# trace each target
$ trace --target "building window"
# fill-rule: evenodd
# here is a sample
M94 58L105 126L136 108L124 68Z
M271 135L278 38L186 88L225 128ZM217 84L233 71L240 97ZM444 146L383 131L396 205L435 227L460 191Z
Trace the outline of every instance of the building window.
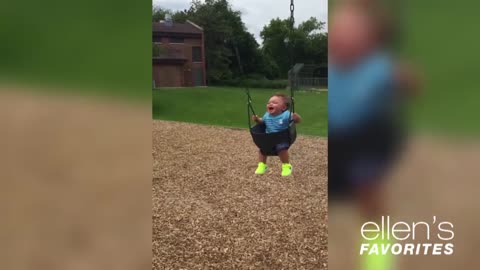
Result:
M155 57L159 57L166 54L166 48L160 43L155 42L155 43L152 44L152 56Z
M184 43L184 38L172 37L170 37L169 40L170 43Z
M201 47L192 47L192 62L202 62L202 52Z

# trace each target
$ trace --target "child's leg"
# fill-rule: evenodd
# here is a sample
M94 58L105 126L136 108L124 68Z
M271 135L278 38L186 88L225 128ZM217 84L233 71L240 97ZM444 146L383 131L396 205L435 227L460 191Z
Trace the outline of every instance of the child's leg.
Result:
M267 157L267 156L262 153L260 149L259 151L259 162L265 163L266 165Z
M289 163L289 156L288 149L284 149L286 150L282 150L278 152L278 155L280 159L283 164L288 163Z
M370 221L377 221L386 213L384 195L385 191L383 186L381 182L377 182L377 183L360 186L356 188L355 194L359 209L363 217Z
M362 225L366 222L374 222L381 225L381 217L388 213L385 208L384 189L381 183L376 183L374 184L368 185L357 188L356 192L356 196L362 217ZM385 254L380 253L378 254L365 255L361 257L361 263L359 270L391 270L394 266L394 259L392 255L387 253ZM396 242L393 240L383 239L379 237L378 239L370 241L362 238L362 244L369 244L370 246L375 245L379 247L387 245L392 245Z

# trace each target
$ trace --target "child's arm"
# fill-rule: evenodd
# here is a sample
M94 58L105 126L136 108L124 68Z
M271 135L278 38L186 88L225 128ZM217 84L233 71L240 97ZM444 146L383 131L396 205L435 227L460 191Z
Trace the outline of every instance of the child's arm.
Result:
M301 116L299 114L295 113L293 113L292 116L293 121L296 123L300 123L301 121Z
M412 65L408 65L405 63L401 63L396 66L394 78L399 88L403 94L409 97L414 97L420 95L421 81L420 75L418 71L414 69Z
M257 122L255 123L263 124L263 119L259 117L256 115L252 115L252 121Z

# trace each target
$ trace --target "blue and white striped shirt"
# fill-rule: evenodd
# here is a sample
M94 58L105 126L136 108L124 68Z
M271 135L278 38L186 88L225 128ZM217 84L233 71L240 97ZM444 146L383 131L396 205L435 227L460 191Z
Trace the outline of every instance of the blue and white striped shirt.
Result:
M270 113L266 112L262 118L266 126L266 133L271 133L283 131L283 130L288 129L289 125L290 115L290 111L287 110L282 113L273 117Z

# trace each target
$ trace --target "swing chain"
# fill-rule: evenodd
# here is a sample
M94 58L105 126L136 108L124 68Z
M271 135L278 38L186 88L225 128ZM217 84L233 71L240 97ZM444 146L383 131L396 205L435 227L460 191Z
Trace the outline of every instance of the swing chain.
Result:
M294 112L294 97L293 92L294 74L293 69L294 65L293 60L293 53L292 44L290 44L289 52L290 56L290 61L291 69L290 80L291 100L291 112ZM294 26L295 21L294 16L294 12L295 8L294 4L294 0L291 0L290 7L290 34L291 38L293 38Z
M291 0L290 9L291 14L290 19L292 26L293 29L294 21L294 8L295 10L294 4L294 0Z

